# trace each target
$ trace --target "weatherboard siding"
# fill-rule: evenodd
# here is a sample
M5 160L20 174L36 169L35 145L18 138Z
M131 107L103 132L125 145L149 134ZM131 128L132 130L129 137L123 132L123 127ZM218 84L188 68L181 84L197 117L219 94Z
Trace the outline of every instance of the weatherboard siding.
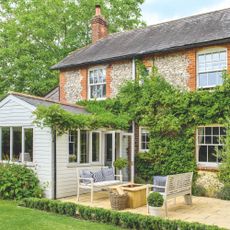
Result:
M84 166L78 166L74 163L69 163L68 160L68 147L69 145L68 140L68 136L69 135L65 134L61 136L57 136L57 198L61 198L71 196L73 196L77 194L77 170L81 169L88 169L93 171L101 168L101 166L90 165ZM82 193L85 190L81 190Z
M6 126L9 127L18 126L27 127L31 127L34 129L33 134L34 135L33 142L34 151L33 154L33 164L31 168L37 173L39 179L42 186L45 185L45 196L52 199L52 169L51 165L52 159L52 138L50 129L48 128L40 129L42 128L35 127L33 123L34 117L32 113L32 109L30 109L26 106L13 99L11 99L0 107L0 127Z

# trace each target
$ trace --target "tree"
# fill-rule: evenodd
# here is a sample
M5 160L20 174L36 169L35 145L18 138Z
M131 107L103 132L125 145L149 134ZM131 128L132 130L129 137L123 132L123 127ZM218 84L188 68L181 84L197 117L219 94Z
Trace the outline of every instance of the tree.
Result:
M140 27L145 25L141 19L141 13L140 6L145 0L128 0L124 1L118 0L48 0L44 1L36 0L0 0L0 96L11 90L30 93L37 95L43 95L58 83L58 73L49 69L53 64L55 64L63 58L70 52L91 43L90 35L91 31L90 26L90 21L94 14L94 8L96 3L101 4L104 17L108 19L110 32L115 32Z

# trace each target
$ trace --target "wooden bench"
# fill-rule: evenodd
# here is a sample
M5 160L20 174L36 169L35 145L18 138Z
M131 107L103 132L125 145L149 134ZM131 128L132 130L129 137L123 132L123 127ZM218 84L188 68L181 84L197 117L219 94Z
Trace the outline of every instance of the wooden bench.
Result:
M77 201L79 201L80 191L81 187L83 189L89 189L91 194L91 203L93 203L93 194L95 190L107 189L111 186L113 185L117 185L122 183L122 175L114 175L114 180L96 182L95 183L93 178L81 178L81 170L78 170L77 175ZM101 169L88 169L89 171L94 172L99 170ZM107 167L102 167L105 168L109 168ZM119 179L116 179L117 178Z
M188 206L192 204L192 182L193 172L187 172L189 173L185 173L173 175L169 175L166 177L166 181L165 186L155 185L149 185L148 188L147 195L150 192L161 189L165 192L158 192L163 195L164 200L165 212L166 216L168 215L167 204L168 199L172 199L180 196L184 196L185 202ZM149 191L152 189L153 187L153 191Z

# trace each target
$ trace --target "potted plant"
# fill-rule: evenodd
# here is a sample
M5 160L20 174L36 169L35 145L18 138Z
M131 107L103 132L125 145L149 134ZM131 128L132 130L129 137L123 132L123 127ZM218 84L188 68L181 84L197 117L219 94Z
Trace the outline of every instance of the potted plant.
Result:
M161 214L162 207L164 202L163 196L158 192L151 192L148 197L147 200L149 208L149 211L150 215L156 216L160 216Z
M117 159L115 162L114 160L113 166L119 170L121 170L127 167L128 163L128 160L124 158L121 158Z
M122 175L122 171L120 171L128 166L128 160L124 158L118 158L118 159L114 161L113 165L118 171L119 169L119 174Z

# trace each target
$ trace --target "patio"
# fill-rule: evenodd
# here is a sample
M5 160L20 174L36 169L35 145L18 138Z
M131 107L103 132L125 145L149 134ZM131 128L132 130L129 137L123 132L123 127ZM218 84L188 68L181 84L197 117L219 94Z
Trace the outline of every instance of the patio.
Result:
M225 228L230 229L230 218L229 220L230 212L230 201L225 201L217 199L212 198L200 197L193 197L193 206L185 205L183 197L178 197L175 205L174 200L168 201L168 212L169 210L168 217L170 219L178 219L191 222L198 222L210 225L214 224ZM99 192L95 192L94 198L94 202L92 205L90 202L90 193L80 195L80 201L76 202L76 196L61 199L62 201L71 202L77 203L88 206L104 208L111 209L109 200L108 195L108 191L103 191ZM134 209L126 209L125 211L147 215L147 210L146 206Z

